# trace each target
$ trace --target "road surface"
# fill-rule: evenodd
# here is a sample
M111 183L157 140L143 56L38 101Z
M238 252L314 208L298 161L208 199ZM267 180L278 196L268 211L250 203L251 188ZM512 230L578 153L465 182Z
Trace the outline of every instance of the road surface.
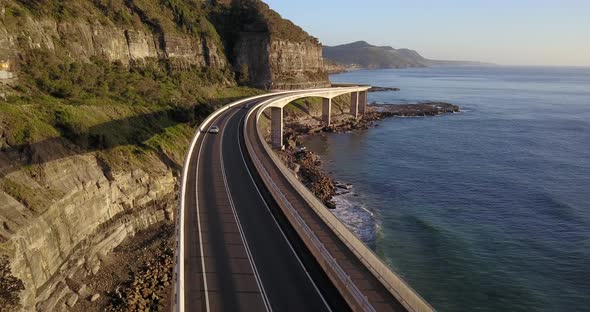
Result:
M288 223L281 215L277 206L262 185L245 150L241 125L247 110L237 107L226 111L210 124L219 126L220 132L215 134L209 133L201 135L196 143L189 163L185 199L185 244L184 271L185 311L345 311L349 309L342 297L330 282ZM262 100L254 100L243 105L251 105Z

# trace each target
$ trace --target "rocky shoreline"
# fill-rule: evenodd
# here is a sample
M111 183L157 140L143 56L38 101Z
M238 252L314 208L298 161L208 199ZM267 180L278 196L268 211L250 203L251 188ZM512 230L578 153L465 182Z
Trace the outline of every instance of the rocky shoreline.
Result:
M377 125L376 121L392 117L411 117L434 116L442 114L460 112L459 106L442 102L427 102L416 104L368 104L368 111L363 118L356 120L349 115L334 118L332 126L324 127L317 124L317 120L310 118L297 118L285 123L285 136L288 143L285 150L276 152L283 161L297 176L328 208L333 209L338 208L333 197L350 193L352 185L338 182L323 169L322 162L319 156L305 148L301 138L306 135L318 135L328 133L343 133L355 130L365 130Z
M400 91L400 88L396 87L382 87L374 86L369 89L368 92L378 92L395 91Z

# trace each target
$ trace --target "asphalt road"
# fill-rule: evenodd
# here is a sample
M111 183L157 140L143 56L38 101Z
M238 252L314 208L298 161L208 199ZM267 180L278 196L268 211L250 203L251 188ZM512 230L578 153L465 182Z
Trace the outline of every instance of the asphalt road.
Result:
M189 164L185 204L185 311L345 311L349 308L280 212L272 198L264 188L251 163L243 143L242 124L247 110L238 107L222 113L211 125L217 125L221 130L216 134L207 133L199 137ZM255 100L244 105L249 105L262 100Z

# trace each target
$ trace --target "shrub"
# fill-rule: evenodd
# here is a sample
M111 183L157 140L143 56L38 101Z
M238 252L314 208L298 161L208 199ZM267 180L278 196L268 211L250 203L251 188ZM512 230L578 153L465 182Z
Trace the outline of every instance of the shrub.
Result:
M24 290L24 285L22 281L12 275L8 259L8 257L3 254L0 258L0 310L4 311L15 311L20 306L19 295L20 291Z

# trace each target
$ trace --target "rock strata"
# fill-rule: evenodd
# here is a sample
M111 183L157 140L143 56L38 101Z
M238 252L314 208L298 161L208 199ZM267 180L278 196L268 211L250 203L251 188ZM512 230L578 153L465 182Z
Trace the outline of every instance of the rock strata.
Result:
M176 206L177 183L174 174L164 163L156 160L152 161L153 173L138 169L125 172L113 172L104 167L96 155L90 153L47 162L30 170L19 170L6 175L0 194L0 223L5 224L0 230L0 237L6 239L1 246L11 259L11 272L22 281L26 289L19 294L24 310L54 311L61 299L74 292L85 299L93 293L83 284L73 288L66 280L73 275L91 276L97 273L103 264L101 257L109 253L125 239L152 224L165 221L171 222ZM54 152L58 153L60 149L55 147Z
M167 32L163 33L148 32L140 28L123 28L111 22L104 24L100 24L83 19L68 20L66 21L49 18L42 19L27 17L20 21L21 25L18 31L0 26L0 43L3 43L1 55L10 59L18 60L18 55L24 51L35 49L44 49L54 52L61 49L67 51L70 57L82 61L87 61L94 57L103 57L110 61L118 61L126 65L132 62L141 62L147 59L169 59L179 66L205 66L222 69L227 67L227 62L222 52L223 48L220 43L211 38L201 37L191 37Z
M322 47L318 40L310 35L302 29L270 9L264 2L256 0L217 1L221 18L216 19L216 26L222 30L222 36L231 55L232 64L237 71L239 76L255 87L265 89L298 89L318 87L328 87L330 83L324 67L322 52ZM232 23L241 25L236 27Z

